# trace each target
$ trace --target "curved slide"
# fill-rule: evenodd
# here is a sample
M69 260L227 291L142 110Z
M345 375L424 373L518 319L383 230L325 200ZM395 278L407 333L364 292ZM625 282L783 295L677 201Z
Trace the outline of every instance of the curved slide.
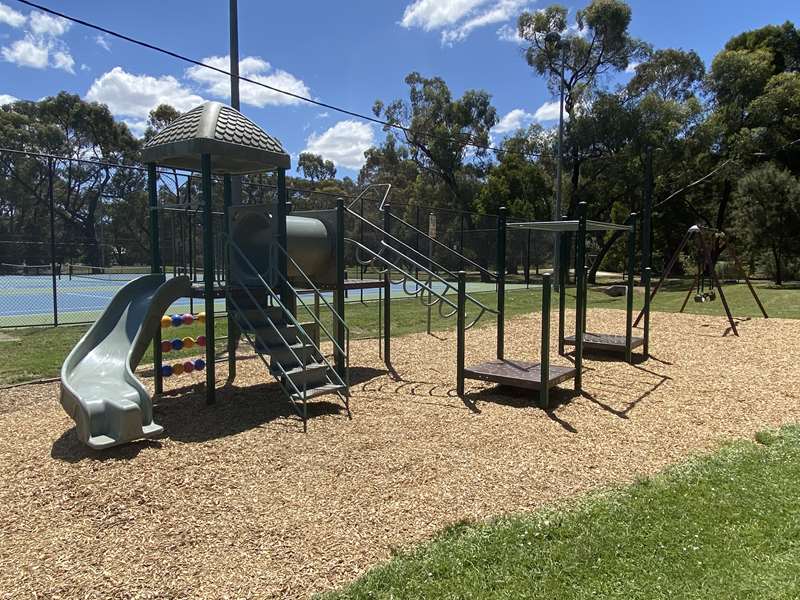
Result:
M144 386L136 377L134 371L159 328L162 315L176 299L189 296L192 282L186 277L175 277L167 280L163 274L144 275L121 288L100 317L71 351L61 368L61 386L60 401L67 413L75 422L79 440L97 450L160 434L164 429L153 421L152 399Z

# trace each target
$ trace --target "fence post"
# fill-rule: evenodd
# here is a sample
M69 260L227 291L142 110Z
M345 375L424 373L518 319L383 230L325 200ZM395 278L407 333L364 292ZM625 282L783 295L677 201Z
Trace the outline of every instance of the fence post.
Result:
M466 295L466 275L463 270L458 273L457 323L457 395L462 398L464 394L464 374L465 352L465 317Z
M52 158L48 158L48 194L49 210L50 232L50 245L51 267L52 286L53 308L53 321L54 327L58 327L58 307L57 292L55 246L55 217L54 194L54 162Z
M531 252L531 241L532 231L529 229L527 229L526 259L525 270L524 272L526 288L530 288L530 274Z
M550 359L549 355L550 337L550 320L551 298L551 274L544 274L542 286L542 308L541 343L540 366L540 400L545 410L549 410L549 371Z
M497 264L496 264L497 276L497 359L503 360L504 356L504 325L505 291L506 251L506 217L507 211L506 207L499 207L497 230Z
M569 235L559 235L559 247L555 249L560 258L559 264L560 268L556 270L556 275L558 279L559 309L558 334L558 349L559 355L565 355L565 320L566 298L566 291L569 267L567 256L569 244ZM561 220L566 221L568 216L562 215ZM555 262L555 253L554 255L554 264Z

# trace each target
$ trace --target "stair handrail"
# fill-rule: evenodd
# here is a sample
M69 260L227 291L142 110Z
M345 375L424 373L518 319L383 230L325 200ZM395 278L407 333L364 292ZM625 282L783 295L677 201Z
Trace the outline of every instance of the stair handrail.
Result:
M221 234L225 240L227 245L234 249L237 254L245 263L255 275L267 291L271 298L289 319L299 333L304 336L308 344L316 350L320 358L328 368L328 370L334 373L340 385L347 388L347 386L338 373L330 364L321 350L316 345L309 335L279 298L278 294L273 289L264 279L257 269L238 246L231 238L229 234L222 232ZM295 358L303 367L304 372L306 367L305 362L299 359L283 336L277 329L269 316L261 311L278 334L281 340L286 346ZM243 287L256 305L257 303L247 286ZM342 353L345 351L333 342ZM283 369L278 361L279 366Z
M448 289L457 292L457 288L434 272L422 265L412 258L407 256L389 244L383 239L381 245L410 262L418 269L434 277ZM389 239L409 248L424 257L426 261L429 259L407 244L389 233L379 226L351 210L347 209L349 213L383 234ZM467 295L467 299L481 308L493 314L497 314L496 310L490 308L469 295ZM362 244L350 239L349 241L354 242L360 247L375 252ZM389 263L392 268L402 272L396 265ZM389 262L378 252L382 260ZM443 270L451 274L456 275L442 267ZM456 305L452 305L454 309Z
M280 244L275 243L274 247L278 249L291 263L302 277L309 287L322 301L331 312L339 323L343 326L347 335L347 343L349 351L349 339L350 329L346 322L328 301L324 297L321 290L316 286L298 264ZM345 350L341 348L335 340L330 334L319 319L302 299L298 290L282 275L278 269L271 268L278 276L282 282L286 284L296 297L303 305L315 321L331 340L340 352L345 353Z
M304 373L306 368L305 363L294 352L288 343L267 313L259 306L257 301L247 288L245 288L252 301L257 308L261 315L272 327L284 343L298 363L302 365ZM277 365L283 376L291 385L299 396L305 396L307 389L307 383L305 377L303 383L303 391L301 394L300 390L279 361L278 360ZM225 298L232 302L250 329L255 330L253 323L244 315L244 311L232 297ZM249 333L244 332L251 345L256 346L258 342L254 343L251 339ZM271 369L271 364L267 364L266 360L261 355L257 353L267 367ZM293 402L291 395L287 393L291 402ZM284 388L284 386L279 379L278 383Z
M497 274L490 271L476 262L470 259L463 254L454 250L442 242L431 236L410 223L399 217L393 213L390 213L389 216L396 221L410 228L416 233L423 236L426 239L473 266L477 268L479 272L496 281L498 279Z
M383 211L383 207L388 197L392 187L392 184L386 183L373 183L366 186L353 200L346 208L348 210L355 204L361 200L370 189L381 188L387 188L379 204L379 210Z

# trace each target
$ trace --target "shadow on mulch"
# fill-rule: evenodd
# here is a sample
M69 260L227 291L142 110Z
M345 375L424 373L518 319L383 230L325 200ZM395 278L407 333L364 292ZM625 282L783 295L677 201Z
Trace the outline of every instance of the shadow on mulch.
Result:
M478 401L488 402L513 408L532 408L543 411L551 420L557 423L567 431L571 433L579 432L574 426L559 417L555 412L559 407L567 405L580 395L572 389L556 387L550 390L549 399L550 405L548 409L543 409L539 401L539 392L535 390L529 390L501 385L484 389L477 393L464 395L464 402L473 412L480 413Z
M164 427L164 437L184 443L200 443L230 436L263 426L268 423L279 422L289 432L303 433L302 421L283 394L276 382L245 387L229 385L217 389L216 404L206 405L203 385L178 388L167 391L154 405L154 421ZM157 440L142 440L101 451L93 450L77 440L74 426L53 443L50 457L72 463L87 459L101 461L134 459L144 448L160 448L162 444ZM313 427L313 419L327 415L340 415L346 419L347 413L342 403L329 400L335 395L309 401L307 408L309 428ZM384 374L383 370L366 368L351 369L351 382L363 382Z
M112 461L125 461L133 459L145 448L160 448L163 444L157 440L142 440L100 451L92 449L79 441L74 426L61 435L53 444L51 450L51 458L74 464L84 460L92 460L101 462Z

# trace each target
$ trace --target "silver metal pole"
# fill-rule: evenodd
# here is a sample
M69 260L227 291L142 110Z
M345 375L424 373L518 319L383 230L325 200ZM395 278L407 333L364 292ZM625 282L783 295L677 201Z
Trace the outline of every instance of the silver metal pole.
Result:
M561 50L560 90L559 105L559 111L558 154L556 178L556 199L553 216L553 220L559 220L562 213L562 175L563 153L564 121L564 80L566 53L566 46L560 38L558 43ZM558 287L560 279L558 273L560 266L559 248L560 236L560 232L555 232L554 239L554 278L555 286Z

